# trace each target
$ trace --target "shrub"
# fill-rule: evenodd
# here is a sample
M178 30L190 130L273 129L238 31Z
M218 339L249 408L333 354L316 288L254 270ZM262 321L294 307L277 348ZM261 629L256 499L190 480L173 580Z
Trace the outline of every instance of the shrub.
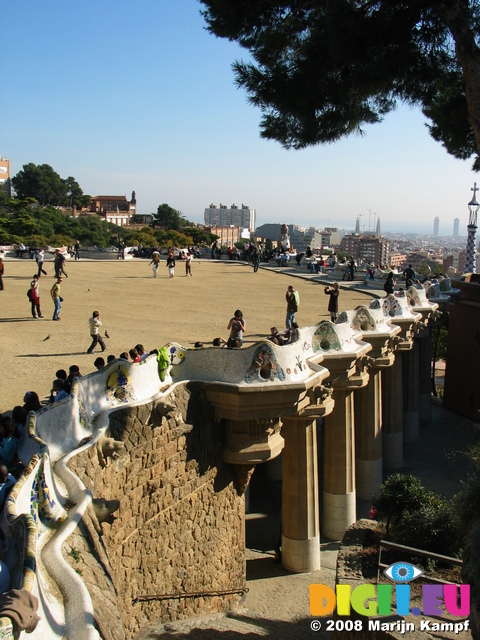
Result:
M399 474L393 474L381 486L382 493L376 504L378 518L386 518L387 524L387 537L397 543L446 555L455 555L459 550L452 514L452 503L443 497L425 488L415 476Z

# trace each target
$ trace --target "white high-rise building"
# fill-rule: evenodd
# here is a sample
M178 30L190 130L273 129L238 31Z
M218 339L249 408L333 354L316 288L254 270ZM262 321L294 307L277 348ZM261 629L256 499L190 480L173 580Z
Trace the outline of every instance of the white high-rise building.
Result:
M458 237L459 235L459 225L460 221L459 218L455 218L454 220L453 229L453 235L454 237Z
M434 219L434 223L433 234L436 238L439 234L439 217L435 217Z
M211 204L210 207L206 208L204 214L204 220L205 224L209 225L222 227L231 226L246 228L251 232L255 232L256 222L256 211L243 204L239 207L233 204L228 209L226 205L220 204L218 208L215 204Z

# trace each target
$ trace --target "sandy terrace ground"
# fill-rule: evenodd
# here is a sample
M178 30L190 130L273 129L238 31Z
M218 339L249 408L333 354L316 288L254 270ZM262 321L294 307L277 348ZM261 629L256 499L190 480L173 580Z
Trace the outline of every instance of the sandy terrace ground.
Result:
M1 413L22 402L26 390L36 390L41 400L48 397L56 371L76 363L84 374L94 370L93 362L101 350L98 346L93 356L85 354L90 344L88 318L98 309L103 323L102 332L107 329L110 336L104 356L112 352L115 356L141 342L147 350L175 341L186 347L193 347L197 340L209 345L216 336L228 337L227 325L235 309L242 309L246 322L245 347L268 335L271 325L284 329L286 305L285 290L292 283L300 293L300 308L296 318L300 326L313 325L328 317L327 309L328 297L324 295L323 286L278 272L262 270L255 274L250 266L235 262L195 261L192 268L193 277L186 277L184 265L177 263L175 277L170 279L164 262L160 263L158 279L154 279L147 260L107 261L67 261L66 268L69 278L62 281L61 294L64 299L60 322L52 322L53 305L49 291L55 281L52 262L44 264L49 275L40 278L41 311L46 318L34 320L31 315L30 304L26 294L36 267L34 260L24 259L5 260L4 290L0 292L0 322L2 326L0 348L2 366L0 404ZM342 290L339 299L340 310L349 309L372 299L357 291Z

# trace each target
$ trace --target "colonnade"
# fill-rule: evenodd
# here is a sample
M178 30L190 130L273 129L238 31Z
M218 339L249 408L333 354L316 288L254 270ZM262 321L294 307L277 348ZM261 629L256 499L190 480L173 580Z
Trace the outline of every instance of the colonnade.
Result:
M313 374L299 384L283 384L257 389L231 388L226 391L217 385L207 385L206 394L215 409L217 419L225 419L227 436L224 459L238 467L239 491L244 491L255 465L272 459L283 449L282 476L282 565L291 571L304 572L320 569L320 524L324 536L337 541L356 519L356 499L369 499L378 494L384 470L400 469L403 463L403 443L415 442L419 435L420 423L429 420L430 388L430 340L428 324L438 306L425 300L419 308L390 296L389 307L376 302L344 314L335 325L324 322L299 334L306 350L312 353L307 360ZM320 492L317 457L317 432L323 433L323 493ZM323 430L317 430L316 420L323 418Z

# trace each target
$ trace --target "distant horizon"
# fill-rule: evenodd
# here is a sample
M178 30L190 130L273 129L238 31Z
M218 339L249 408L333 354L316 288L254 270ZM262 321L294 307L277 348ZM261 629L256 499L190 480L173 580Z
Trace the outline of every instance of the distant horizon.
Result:
M430 234L435 216L440 217L440 234L451 235L456 217L466 230L471 189L479 174L471 169L472 161L455 159L428 135L425 118L419 109L401 104L379 124L365 126L363 132L332 144L288 151L277 142L259 137L260 110L250 105L245 92L236 88L231 64L236 60L248 61L249 53L234 43L208 34L198 0L154 3L138 0L134 7L125 0L117 0L113 13L109 4L86 0L80 4L51 0L47 8L32 0L19 3L4 3L0 28L3 67L8 70L0 127L1 155L10 159L12 176L28 163L49 164L64 179L72 175L86 194L137 194L137 212L154 213L160 204L167 203L193 221L202 222L204 209L212 202L244 202L256 209L258 226L272 219L287 220L303 226L354 228L357 215L367 229L368 214L380 216L382 231L395 233L407 228L415 233ZM85 46L72 46L72 28L85 35Z

